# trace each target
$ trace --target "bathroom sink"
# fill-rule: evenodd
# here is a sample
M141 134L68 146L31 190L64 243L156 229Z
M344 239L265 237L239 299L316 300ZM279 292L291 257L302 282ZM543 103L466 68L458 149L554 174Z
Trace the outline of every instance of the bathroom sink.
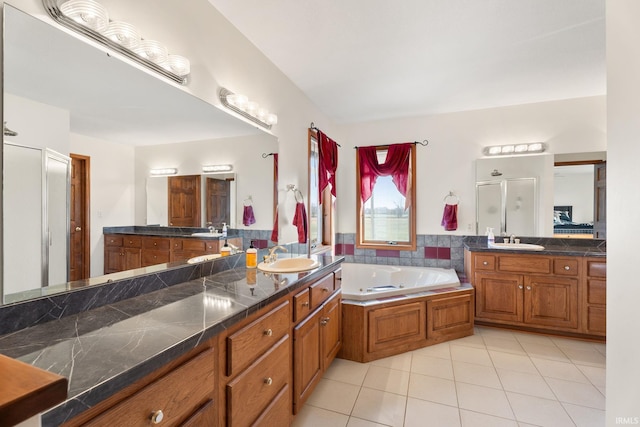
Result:
M208 255L204 255L193 257L187 260L187 263L192 264L211 260L216 259L221 257L221 255L219 254L206 254Z
M316 260L308 258L281 258L272 263L262 262L258 265L258 269L265 272L276 273L289 273L306 271L314 269L320 266L320 263Z
M192 233L191 236L198 237L221 237L222 235L222 233L202 232L198 232L196 233Z
M520 243L494 243L489 247L493 249L517 250L541 251L545 249L544 246L534 244Z

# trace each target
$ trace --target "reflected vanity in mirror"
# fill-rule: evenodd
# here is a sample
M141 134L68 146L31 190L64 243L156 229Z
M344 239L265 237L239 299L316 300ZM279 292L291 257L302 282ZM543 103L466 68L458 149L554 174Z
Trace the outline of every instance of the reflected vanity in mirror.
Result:
M221 202L226 196L216 193L218 210L211 208L208 222L206 205L202 203L199 227L228 217L229 224L236 224L237 211L236 192L243 198L253 193L254 207L263 223L272 224L272 165L259 157L264 150L277 151L277 141L274 137L189 93L189 89L143 69L107 49L87 42L81 35L71 34L46 18L38 19L5 3L3 7L4 21L3 57L3 120L16 135L4 134L4 151L11 145L55 152L64 158L76 153L87 158L90 196L86 209L88 220L84 243L90 257L90 283L103 283L103 227L147 225L146 191L149 163L180 162L180 173L214 177L201 172L203 164L234 163L233 181L229 181L227 201ZM71 226L66 214L54 215L46 227L40 218L38 225L14 227L7 221L21 214L4 192L3 241L5 264L11 261L7 254L16 254L22 259L37 259L38 267L32 271L45 273L42 254L51 253L51 246L63 242L62 258L55 262L50 256L46 268L63 274L51 280L37 280L33 283L4 274L0 287L3 302L12 302L71 289L75 285L67 283L70 238L77 229ZM31 175L20 178L27 187L39 177ZM63 208L68 211L73 197L55 199L66 201ZM63 230L62 236L52 233L53 227ZM18 275L31 270L22 264ZM163 157L153 156L149 152L161 152ZM35 215L41 208L34 208L30 211ZM11 226L15 233L6 233ZM237 182L246 182L244 188Z

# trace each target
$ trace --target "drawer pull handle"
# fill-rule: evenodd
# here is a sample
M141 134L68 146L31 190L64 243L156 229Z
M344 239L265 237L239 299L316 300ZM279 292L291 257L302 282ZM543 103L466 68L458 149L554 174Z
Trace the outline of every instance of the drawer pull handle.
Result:
M158 424L163 421L164 415L161 409L156 411L153 411L150 418L153 425L154 424Z
M309 303L310 302L306 301L301 304L303 307L309 307Z
M483 261L483 265L486 266L489 264L488 261Z
M526 288L527 290L531 290L531 286L527 286Z
M269 386L272 385L273 381L272 378L269 377L264 379L264 384Z
M320 322L322 326L323 325L326 325L330 320L330 318L329 317L325 317L323 318L322 318Z
M262 333L266 336L272 336L273 334L273 333L272 329L267 329Z
M569 271L570 269L571 268L567 265L565 265L564 268L564 270Z

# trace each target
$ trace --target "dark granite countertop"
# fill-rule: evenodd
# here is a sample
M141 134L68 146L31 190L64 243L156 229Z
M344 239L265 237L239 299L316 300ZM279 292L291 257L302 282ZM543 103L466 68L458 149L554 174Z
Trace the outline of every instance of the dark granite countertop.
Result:
M224 238L219 233L210 236L204 235L193 236L193 233L209 233L208 228L186 227L145 226L114 226L112 227L103 227L103 234L114 234L133 235L181 238L210 239L220 240ZM240 237L236 231L230 230L228 233L227 237L230 238Z
M464 248L472 252L476 251L500 253L512 253L536 255L574 256L585 257L606 257L606 241L600 240L567 239L551 238L543 239L529 238L521 239L521 243L530 243L544 246L544 250L539 251L508 249L499 249L487 247L486 238L465 239L464 244Z
M342 257L318 257L322 267L307 272L287 274L266 274L255 269L235 268L125 300L21 330L0 337L0 353L63 376L69 380L68 400L44 413L42 418L43 426L57 426L145 376L272 302L324 275L344 261ZM254 275L256 284L250 284Z

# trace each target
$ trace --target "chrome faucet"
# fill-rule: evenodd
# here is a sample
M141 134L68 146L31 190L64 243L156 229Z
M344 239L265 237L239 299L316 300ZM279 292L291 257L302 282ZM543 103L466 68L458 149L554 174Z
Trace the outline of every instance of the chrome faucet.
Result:
M272 263L276 261L277 260L277 256L276 252L279 248L280 249L284 252L288 252L286 248L280 245L278 245L269 249L269 254L265 257L265 261Z
M511 234L510 238L509 236L509 243L515 243L516 236L514 234Z

